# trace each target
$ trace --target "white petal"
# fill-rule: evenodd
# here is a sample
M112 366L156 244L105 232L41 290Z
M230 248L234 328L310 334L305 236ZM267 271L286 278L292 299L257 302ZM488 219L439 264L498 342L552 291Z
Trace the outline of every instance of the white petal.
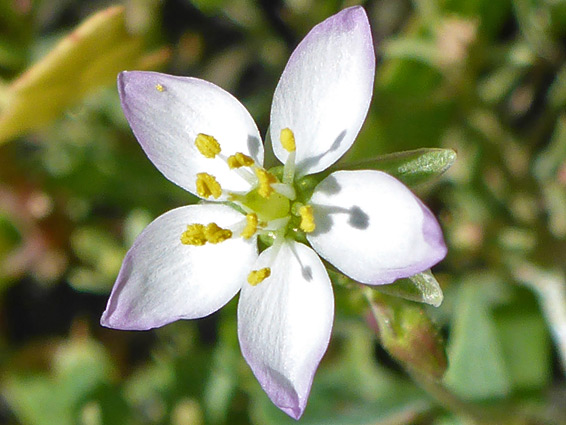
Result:
M295 133L297 170L298 175L311 174L325 169L335 162L350 148L362 125L368 110L373 90L375 58L371 32L365 10L360 7L353 7L344 10L314 27L292 54L275 91L271 114L271 134L274 152L279 160L285 162L289 153L281 146L279 138L282 129L289 128Z
M293 418L298 419L304 411L315 371L328 345L333 321L334 302L331 284L324 266L314 251L302 244L294 242L285 242L273 259L274 247L268 249L262 253L254 266L255 270L265 267L271 267L271 276L256 286L245 283L241 292L238 308L238 332L242 353L266 393L277 406Z
M202 133L216 137L225 156L240 152L250 156L259 164L263 164L263 147L258 130L251 116L242 104L230 94L214 84L195 78L174 76L152 72L133 71L121 73L118 78L118 87L124 113L135 135L146 154L153 163L168 179L196 195L196 173L206 172L216 177L222 188L232 191L243 191L249 189L249 184L232 170L219 158L209 159L201 155L194 145L197 134Z
M159 217L148 226L136 240L126 256L101 321L104 326L120 329L143 330L158 327L179 319L191 319L207 316L225 305L239 290L257 256L256 240L245 241L241 238L233 238L215 245L193 246L182 245L180 238L188 224L214 222L221 227L231 226L243 218L241 214L225 205L188 205L172 210Z
M347 275L360 282L368 284L379 284L390 283L399 278L411 276L429 268L444 258L446 251L441 229L435 217L409 189L396 179L383 172L366 170L367 171L341 171L333 173L317 186L311 199L313 206L316 229L307 238L315 250L323 257Z

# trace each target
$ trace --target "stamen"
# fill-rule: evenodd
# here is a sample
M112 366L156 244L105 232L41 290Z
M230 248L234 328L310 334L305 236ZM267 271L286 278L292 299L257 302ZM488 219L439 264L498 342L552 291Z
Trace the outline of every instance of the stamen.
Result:
M207 173L198 173L197 175L196 186L197 194L202 197L207 199L212 195L215 199L219 198L222 193L221 185L216 181L215 177Z
M248 213L246 216L246 226L242 232L241 235L244 239L249 239L256 233L258 225L258 218L256 214L254 213Z
M283 147L283 148L289 152L293 152L297 149L296 148L294 133L289 128L285 128L281 130L280 136L280 140Z
M199 133L195 140L195 145L201 154L207 158L213 158L221 152L220 145L216 139L212 136L201 133Z
M271 273L271 269L269 268L263 268L259 270L254 270L250 272L247 279L249 284L253 286L255 286L262 282L267 278L269 277Z
M307 233L310 233L314 231L316 227L313 214L313 209L311 205L304 205L299 208L299 214L301 218L300 229Z
M160 92L164 92L165 89L164 88L161 84L156 84L155 89L156 87L156 90Z
M285 160L282 182L288 185L292 185L294 178L295 171L296 149L295 137L293 132L290 128L285 128L281 130L280 137L281 144L286 151L290 152L286 161Z
M248 167L254 164L254 159L242 153L238 152L237 153L228 157L227 162L230 169L233 169L243 167Z
M222 242L232 237L232 231L228 229L224 229L220 227L215 223L209 223L204 230L204 236L206 237L206 241L215 244Z
M256 168L255 171L259 181L258 194L264 198L268 199L274 190L270 185L277 182L277 178L267 171L262 168Z
M187 230L181 234L181 242L186 245L200 246L204 245L207 241L205 234L205 226L201 224L191 224L187 226Z

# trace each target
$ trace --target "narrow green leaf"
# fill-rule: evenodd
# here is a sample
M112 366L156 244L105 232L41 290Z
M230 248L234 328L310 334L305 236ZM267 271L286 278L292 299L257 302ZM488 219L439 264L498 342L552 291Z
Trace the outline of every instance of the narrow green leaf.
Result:
M432 148L424 148L415 150L401 152L379 156L371 159L351 164L345 164L340 166L341 169L357 170L364 169L374 169L384 171L400 180L409 186L417 186L421 184L426 183L440 176L447 171L456 160L456 152L450 149Z
M0 144L30 130L43 126L60 115L63 111L100 86L114 83L118 72L125 69L138 68L143 61L143 39L141 35L131 34L127 27L124 6L114 6L101 11L93 15L76 28L73 32L60 41L51 52L24 73L7 88L0 112Z

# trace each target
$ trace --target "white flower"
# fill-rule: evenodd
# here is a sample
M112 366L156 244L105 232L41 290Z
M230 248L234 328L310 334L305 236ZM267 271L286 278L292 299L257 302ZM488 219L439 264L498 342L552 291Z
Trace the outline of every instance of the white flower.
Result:
M336 171L319 183L308 200L300 188L301 177L324 170L337 161L350 148L366 116L372 94L375 65L374 49L367 16L361 7L347 8L313 28L292 54L275 91L271 113L271 131L274 154L286 165L279 179L263 168L263 148L257 127L246 109L232 96L215 85L199 79L148 72L123 72L118 79L122 107L133 131L148 157L169 180L210 202L178 208L159 217L144 230L127 254L100 323L111 328L142 330L161 326L176 320L202 318L218 310L240 291L238 310L238 334L243 355L271 401L296 420L304 411L316 368L326 350L332 328L334 305L331 282L318 254L354 280L371 285L384 284L426 270L443 258L446 250L439 225L429 210L399 181L380 171ZM272 235L274 244L258 255L257 235L261 233ZM311 247L295 240L296 233L304 233Z

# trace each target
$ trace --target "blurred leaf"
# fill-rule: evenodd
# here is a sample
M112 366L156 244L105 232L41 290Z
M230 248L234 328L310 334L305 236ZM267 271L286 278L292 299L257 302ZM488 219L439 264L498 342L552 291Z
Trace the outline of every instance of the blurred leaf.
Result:
M541 182L554 181L557 177L558 172L566 160L566 114L561 114L558 119L549 144L537 157L534 164L534 174Z
M64 110L101 85L113 84L119 71L129 68L136 68L142 59L142 36L130 34L126 27L123 7L115 6L94 14L60 42L52 51L12 83L7 94L7 102L1 111L0 120L0 144L27 131L42 126L60 115Z
M411 301L420 302L432 305L439 308L443 300L443 294L438 282L430 270L417 274L406 279L401 279L392 284L375 286L374 289L389 295L406 299Z
M92 227L83 227L75 230L71 236L71 246L75 255L85 263L93 268L82 267L78 267L72 270L69 279L70 284L78 290L99 293L106 293L110 288L120 269L121 263L125 253L125 249L113 238L103 230Z
M544 321L540 315L522 312L516 312L497 317L496 324L498 331L499 339L506 362L507 368L515 390L536 390L542 388L549 382L551 375L551 362L549 340Z
M440 53L434 42L420 38L399 38L390 40L382 47L383 49L384 56L389 59L408 59L422 62L432 67L434 67L438 61Z
M11 407L21 422L27 425L72 425L77 423L77 415L81 404L94 392L96 388L109 380L111 369L108 356L100 344L91 339L79 337L60 345L55 353L52 372L48 375L35 375L23 373L11 373L6 381L3 394Z
M430 181L440 176L447 171L456 159L456 152L450 149L430 148L431 149L424 148L415 150L382 155L372 159L366 160L351 164L345 164L338 166L342 169L358 170L363 169L375 169L384 171L400 180L409 186L413 187Z
M125 245L129 247L132 246L135 240L144 229L144 228L148 226L152 220L151 214L147 210L141 209L135 209L130 212L125 221L124 226L124 235Z
M564 238L566 235L566 192L563 184L559 181L551 181L542 185L542 193L544 197L544 205L548 215L548 227L550 232L557 238Z
M542 2L534 2L530 0L513 0L512 2L516 16L521 32L534 51L540 56L552 62L559 62L562 54L560 45L553 40L550 29L550 19L548 19L548 7Z
M421 414L429 409L429 405L423 398L415 397L407 393L404 397L395 398L391 397L384 397L374 402L359 401L358 403L346 402L339 397L325 400L325 412L316 412L319 414L311 414L307 411L300 421L301 425L371 425L408 424L416 420ZM298 423L286 416L272 405L269 400L262 400L261 404L256 408L256 417L261 418L253 422L259 425L268 423L273 425ZM322 407L320 401L318 407Z
M496 397L502 397L509 394L511 386L494 320L489 310L490 303L484 290L487 286L481 284L487 278L478 276L469 278L459 287L458 298L454 308L454 317L452 327L450 344L448 348L449 368L446 374L445 379L446 385L463 398L481 400Z
M211 360L212 364L210 375L207 380L203 397L207 415L211 423L224 423L228 419L228 415L230 404L237 390L238 385L237 372L238 364L240 360L240 353L227 344L221 342L216 346L213 356Z
M564 372L566 372L566 278L562 269L558 268L554 269L545 269L524 261L511 263L511 269L516 279L531 288L537 296L541 305L541 308L550 327L554 341L556 345L561 364Z
M220 12L224 6L227 0L190 0L196 7L204 13L212 15L212 14L216 14Z
M0 258L22 241L22 237L16 226L10 218L9 216L4 214L0 211Z
M460 16L464 16L473 19L479 20L481 32L482 36L488 39L497 36L500 29L509 15L511 10L511 0L505 0L494 1L490 0L447 0L445 3L445 13L450 14L456 13Z
M24 49L20 48L16 45L0 38L0 65L7 68L17 68L25 64L25 53ZM2 105L1 101L0 105Z
M487 76L482 80L478 82L477 87L478 93L484 102L494 104L501 102L512 90L516 86L519 79L523 73L514 67L507 66L498 68L491 74Z
M548 92L550 105L557 110L566 107L566 66L562 66L560 70L558 71L554 81L551 86Z

